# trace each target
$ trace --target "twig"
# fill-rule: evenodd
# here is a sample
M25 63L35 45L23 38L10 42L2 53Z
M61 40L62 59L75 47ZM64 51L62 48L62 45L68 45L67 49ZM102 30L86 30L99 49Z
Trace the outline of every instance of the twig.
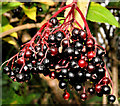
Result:
M48 77L43 75L44 74L39 74L40 77L46 81L49 86L52 90L52 91L54 94L57 100L62 104L68 104L68 102L64 100L62 96L64 92L63 91L63 90L59 88L58 84L58 80L56 79L52 79Z
M50 15L46 16L45 21L44 19L41 23L31 24L27 23L29 24L22 25L15 27L12 29L4 32L0 34L0 38L1 38L14 32L20 31L21 30L35 28L40 28L45 22L46 24L46 22L49 18L51 16L48 16Z

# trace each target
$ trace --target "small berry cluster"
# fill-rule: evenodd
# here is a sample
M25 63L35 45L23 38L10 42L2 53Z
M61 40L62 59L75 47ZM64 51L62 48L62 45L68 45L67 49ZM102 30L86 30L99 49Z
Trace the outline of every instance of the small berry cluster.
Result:
M72 86L72 88L76 90L80 95L81 100L83 100L83 101L87 99L87 95L91 95L95 93L100 97L104 94L108 95L108 100L111 104L115 101L115 97L113 94L113 89L111 92L111 87L112 81L107 70L104 62L103 57L105 54L105 50L99 45L97 43L91 34L85 19L80 10L74 2L73 3L62 8L54 14L50 20L42 26L40 30L37 33L32 39L32 40L25 44L21 46L21 49L19 53L18 53L10 59L9 60L6 67L4 67L4 72L7 73L10 78L11 78L15 81L22 82L26 81L26 82L30 80L31 76L30 74L39 74L37 73L43 74L50 77L50 78L55 79L55 78L59 80L59 87L65 91L63 95L64 99L69 99L70 95L67 91L67 89L68 85ZM84 30L74 17L74 9L76 9L80 14L83 20L86 27L86 31ZM72 7L65 19L58 20L56 17L57 15L68 7ZM90 86L86 89L85 85L86 83L87 82L92 82ZM64 20L63 24L61 24L61 20ZM75 26L76 23L79 27L79 28Z

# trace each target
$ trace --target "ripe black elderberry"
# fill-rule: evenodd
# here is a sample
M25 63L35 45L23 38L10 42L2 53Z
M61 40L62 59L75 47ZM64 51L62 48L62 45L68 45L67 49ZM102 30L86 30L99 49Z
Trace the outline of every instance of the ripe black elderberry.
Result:
M74 87L76 91L81 91L82 89L82 85L80 84L75 84Z
M80 30L78 28L74 28L72 32L72 34L71 38L75 40L80 36Z
M4 74L5 73L9 73L11 70L9 66L5 66L3 69Z
M67 87L67 83L66 82L61 80L59 83L59 87L62 89L65 89Z
M48 21L54 26L58 24L58 21L56 17L53 17Z
M50 43L55 43L56 39L54 34L50 35L49 34L48 41Z
M64 33L61 31L57 31L59 32L56 32L55 36L57 41L60 42L64 37Z
M116 98L114 95L109 95L107 98L109 103L111 103L115 102Z
M17 82L23 82L24 80L24 74L22 73L18 73L20 74L16 74L16 78Z
M105 86L102 86L101 90L103 94L110 94L111 89L110 88L108 85L103 85Z
M93 88L88 88L88 91L91 95L95 93L95 89Z
M43 10L42 7L37 7L37 11L40 12L44 11Z
M68 56L73 56L74 54L74 48L70 47L67 47L64 51L65 55Z

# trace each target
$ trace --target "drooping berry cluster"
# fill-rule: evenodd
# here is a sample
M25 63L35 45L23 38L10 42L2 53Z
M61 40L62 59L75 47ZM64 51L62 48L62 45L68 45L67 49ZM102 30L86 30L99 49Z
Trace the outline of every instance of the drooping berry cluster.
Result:
M115 95L114 97L113 92L111 89L111 84L113 85L111 79L107 70L104 62L103 57L105 54L105 49L100 46L96 42L91 34L85 19L80 10L74 2L73 3L62 8L54 14L50 20L42 26L40 30L37 33L32 39L32 40L25 44L21 46L21 49L19 53L18 53L9 60L6 67L4 67L4 72L8 74L9 77L16 81L20 82L29 81L31 76L29 75L32 74L38 74L38 73L50 76L50 78L55 79L55 78L59 80L59 87L65 91L63 95L64 99L69 99L70 95L66 90L68 85L71 85L74 89L80 93L80 97L82 100L86 100L88 95L90 94L91 95L95 93L100 97L104 94L109 95L108 97L108 101L112 103L115 101ZM79 12L83 20L86 27L86 30L84 30L74 17L74 11L75 9ZM56 17L58 14L68 7L72 7L65 19L58 20ZM85 86L86 82L92 82L90 86L86 89ZM64 21L61 25L61 20L65 20ZM75 25L76 24L80 27L76 27Z

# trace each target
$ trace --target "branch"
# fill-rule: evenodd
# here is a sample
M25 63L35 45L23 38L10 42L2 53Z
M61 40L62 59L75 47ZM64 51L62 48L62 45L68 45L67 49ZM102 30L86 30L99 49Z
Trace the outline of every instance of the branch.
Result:
M44 19L41 23L31 24L27 23L29 24L22 25L15 27L14 28L4 32L0 34L0 38L5 37L5 36L10 34L14 32L20 31L21 30L35 28L39 28L45 23L46 23L50 16L48 14L45 19L45 21Z

